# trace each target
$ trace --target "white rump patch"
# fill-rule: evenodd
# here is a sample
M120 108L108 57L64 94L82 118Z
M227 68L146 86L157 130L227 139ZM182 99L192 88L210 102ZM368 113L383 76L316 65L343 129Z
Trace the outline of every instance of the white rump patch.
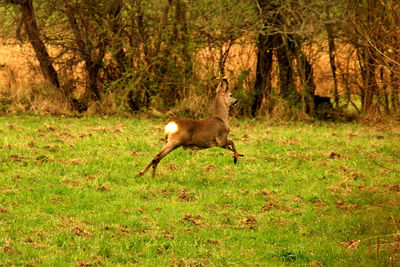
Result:
M171 121L173 122L168 123L165 128L165 133L168 134L172 134L178 131L178 126L175 122Z

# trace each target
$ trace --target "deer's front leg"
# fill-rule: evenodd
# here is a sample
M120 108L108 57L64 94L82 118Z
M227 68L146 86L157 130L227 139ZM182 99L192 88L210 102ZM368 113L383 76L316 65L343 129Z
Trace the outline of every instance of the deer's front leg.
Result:
M239 153L236 149L233 141L231 140L227 140L228 148L230 145L231 149L227 148L230 150L234 152L233 159L234 157L234 161L235 165L237 163L237 159L241 156L245 156L243 154Z
M238 157L245 156L236 150L233 140L228 140L228 139L224 142L225 143L219 146L226 149L227 149L234 152L233 159L234 157L234 162L236 165Z

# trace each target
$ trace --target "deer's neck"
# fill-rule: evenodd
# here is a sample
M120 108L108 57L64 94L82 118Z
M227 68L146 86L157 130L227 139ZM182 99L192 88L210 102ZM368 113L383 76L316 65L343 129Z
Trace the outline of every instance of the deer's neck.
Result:
M217 117L221 119L227 124L228 124L229 111L229 107L222 101L218 98L220 97L216 97L214 108L213 116Z

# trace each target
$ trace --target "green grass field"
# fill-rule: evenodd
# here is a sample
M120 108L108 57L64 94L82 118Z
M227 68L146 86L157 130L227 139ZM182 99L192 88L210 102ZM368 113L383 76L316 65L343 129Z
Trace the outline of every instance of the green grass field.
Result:
M159 163L157 178L151 180L151 171L142 177L135 179L135 174L146 165L162 146L164 121L135 118L66 118L23 116L0 117L0 265L84 266L93 265L189 265L204 266L239 265L277 266L290 264L313 266L388 266L400 264L400 128L390 126L368 126L351 123L275 123L266 121L236 120L231 121L231 136L237 147L246 157L240 158L237 165L233 164L232 152L218 148L196 151L175 150Z

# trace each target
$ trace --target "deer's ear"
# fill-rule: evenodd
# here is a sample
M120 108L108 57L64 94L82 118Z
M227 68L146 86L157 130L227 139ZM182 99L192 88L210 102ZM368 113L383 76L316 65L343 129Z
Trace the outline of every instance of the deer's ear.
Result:
M229 91L228 82L227 78L225 77L223 77L217 88L217 92L225 92Z

